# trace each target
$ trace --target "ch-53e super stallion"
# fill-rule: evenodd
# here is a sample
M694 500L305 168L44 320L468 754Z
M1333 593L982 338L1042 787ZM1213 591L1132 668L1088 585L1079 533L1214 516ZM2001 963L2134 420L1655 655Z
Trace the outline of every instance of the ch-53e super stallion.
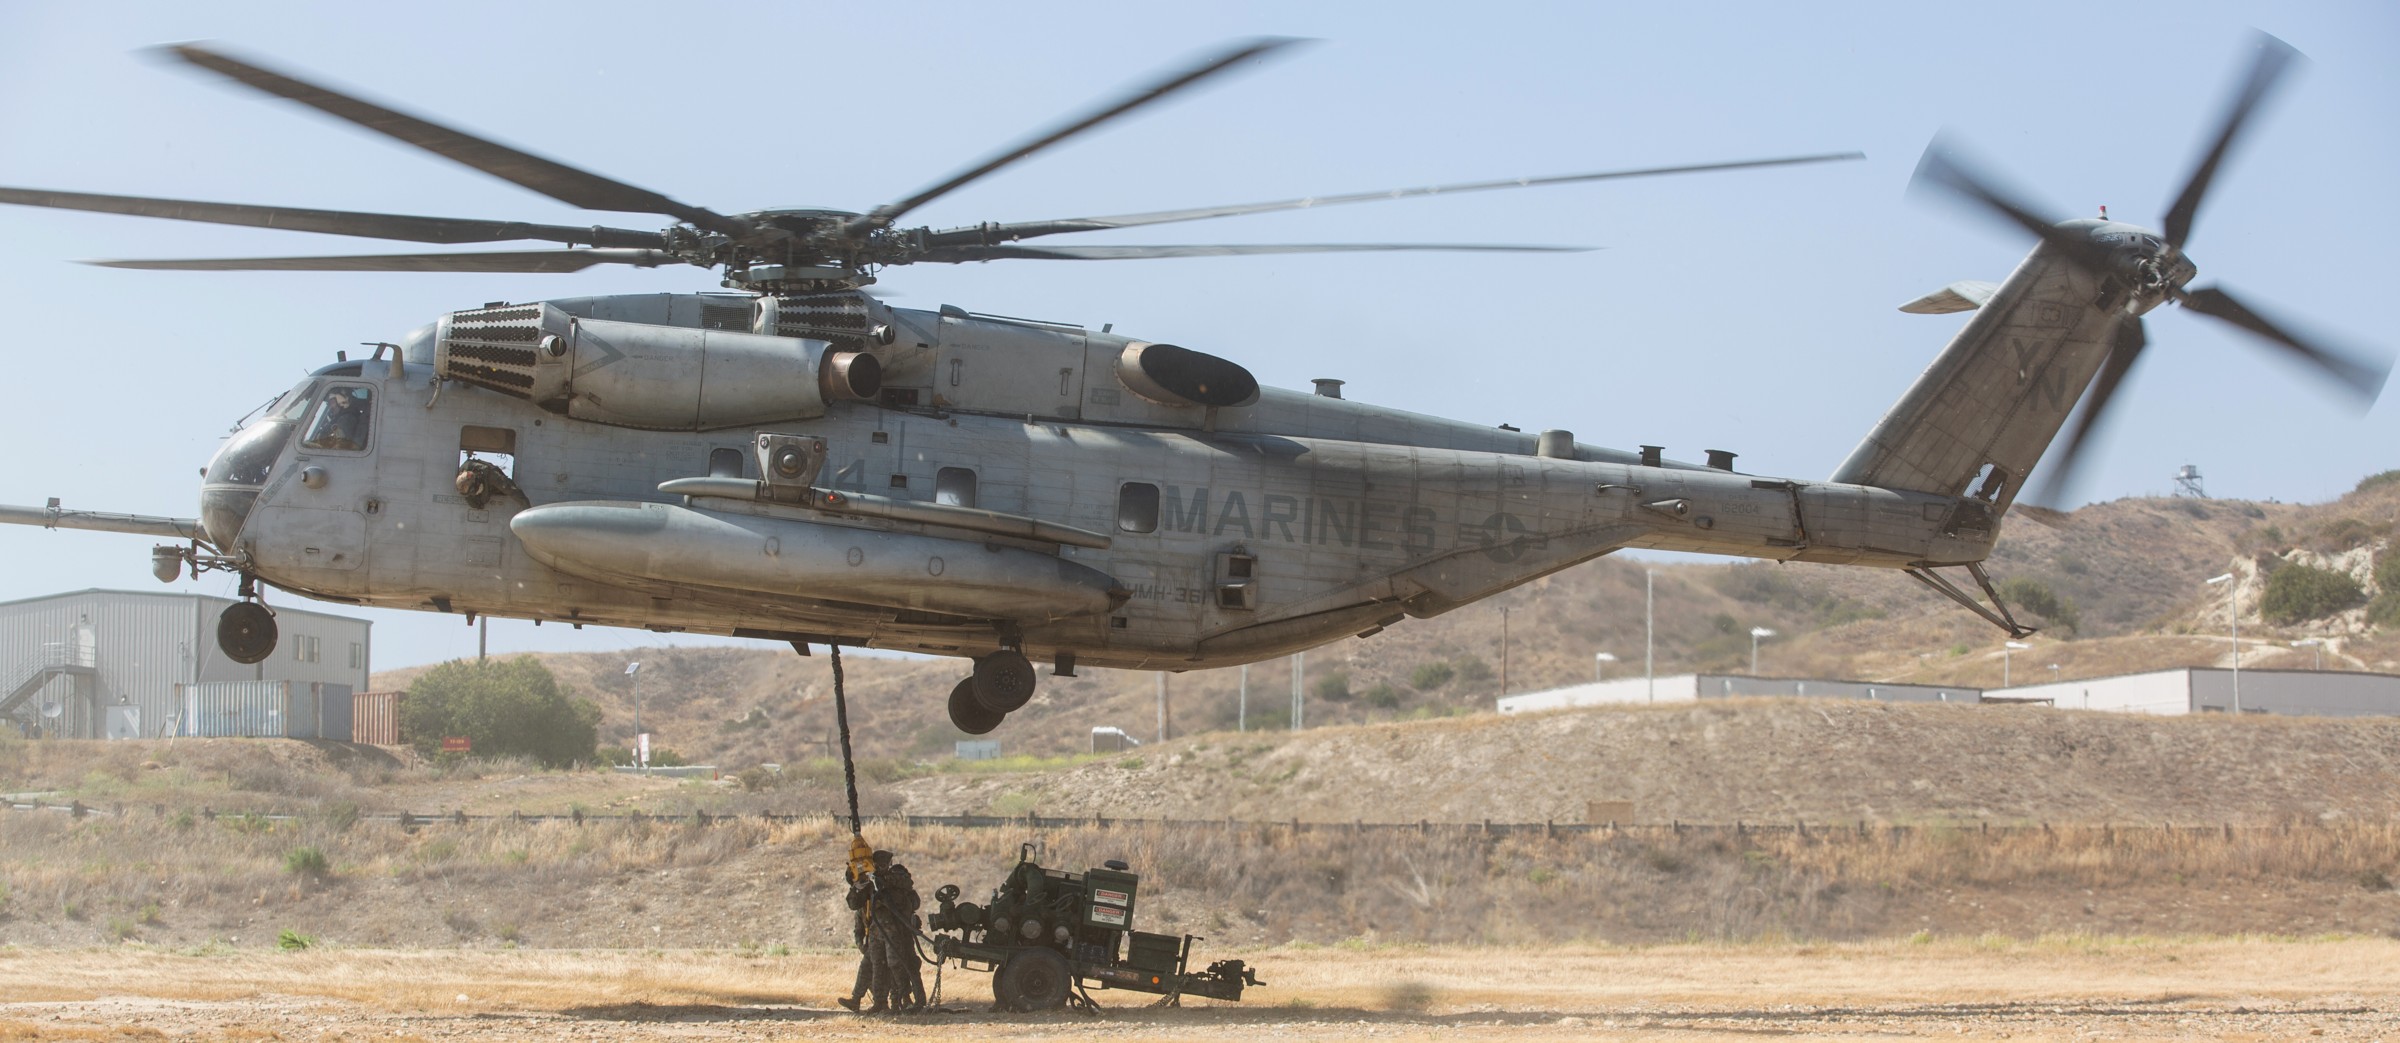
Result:
M2271 38L2158 233L2106 219L2051 222L1930 150L1919 174L2024 227L2040 241L2004 283L1953 283L1906 310L1977 312L1828 480L1739 474L1727 452L1697 464L1578 443L1570 432L1495 429L1344 400L1332 381L1310 393L1264 388L1235 361L1133 335L963 311L897 309L862 291L883 266L1009 259L1105 259L1364 249L1542 249L1477 245L1053 246L1036 237L1412 195L1841 158L1829 156L1613 172L1105 217L909 230L897 220L920 205L1015 160L1285 44L1246 41L901 200L863 214L818 209L716 214L194 46L174 49L185 61L587 209L667 215L679 223L662 231L434 218L4 189L10 203L435 243L538 240L568 248L511 252L105 263L148 269L565 272L606 264L715 267L735 292L574 298L458 310L365 358L326 365L257 413L206 465L197 520L0 507L0 521L172 537L153 554L160 579L229 569L244 599L220 619L220 647L242 663L264 659L277 637L260 585L342 603L516 618L896 649L973 659L948 701L958 728L984 734L1033 695L1038 657L1066 676L1079 665L1175 671L1246 663L1440 614L1625 547L1890 568L2023 635L1982 569L2007 511L2080 398L2090 399L2057 467L2067 467L2145 345L2142 315L2169 301L2249 330L2372 400L2385 369L2312 346L2195 277L2183 247L2215 169L2292 54ZM1968 574L1989 604L1940 570Z

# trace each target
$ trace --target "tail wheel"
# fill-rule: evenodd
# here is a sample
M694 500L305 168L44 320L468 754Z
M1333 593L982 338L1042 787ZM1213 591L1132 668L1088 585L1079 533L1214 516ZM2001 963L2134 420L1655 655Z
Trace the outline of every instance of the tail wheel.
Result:
M1031 662L1020 652L1013 649L1003 649L975 660L973 675L974 697L987 709L1003 715L1021 708L1030 700L1036 685L1036 678Z
M1064 956L1052 949L1036 947L1023 950L1010 958L994 976L995 999L1003 1011L1028 1012L1057 1009L1065 1003L1074 977Z
M279 633L275 618L263 604L245 601L232 604L221 614L217 630L217 638L221 650L229 659L242 664L255 664L263 661L271 655L277 645Z
M975 680L971 677L960 680L948 697L948 711L953 724L961 731L971 735L985 734L997 727L1005 717L1004 713L992 711L984 706L975 693Z

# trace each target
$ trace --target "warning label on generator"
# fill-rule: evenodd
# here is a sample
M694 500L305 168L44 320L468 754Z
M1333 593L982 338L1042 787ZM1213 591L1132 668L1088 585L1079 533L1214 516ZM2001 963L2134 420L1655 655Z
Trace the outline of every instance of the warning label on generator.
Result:
M1091 919L1095 922L1109 924L1117 926L1124 926L1127 921L1127 915L1124 910L1112 907L1100 906L1093 906L1090 912Z
M1130 904L1130 897L1127 893L1104 889L1095 889L1094 894L1094 901L1122 906Z

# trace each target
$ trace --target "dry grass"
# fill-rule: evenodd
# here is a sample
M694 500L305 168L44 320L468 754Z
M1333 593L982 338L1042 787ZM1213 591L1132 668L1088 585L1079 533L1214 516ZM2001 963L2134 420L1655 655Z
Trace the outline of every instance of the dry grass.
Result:
M2342 825L2324 827L2172 830L2087 827L1988 832L1942 828L1748 832L1649 829L1549 836L1283 827L975 829L875 826L871 839L902 854L925 889L955 881L973 898L995 885L1027 839L1044 863L1075 868L1123 857L1144 874L1146 929L1204 935L1224 944L1525 944L1895 938L1912 934L2036 936L2057 931L2311 934L2326 931L2400 931L2400 826ZM11 939L46 944L260 945L291 929L338 948L389 944L581 947L838 947L847 936L834 880L847 834L828 820L693 823L689 820L438 823L408 833L392 823L138 815L122 818L0 814L0 925Z

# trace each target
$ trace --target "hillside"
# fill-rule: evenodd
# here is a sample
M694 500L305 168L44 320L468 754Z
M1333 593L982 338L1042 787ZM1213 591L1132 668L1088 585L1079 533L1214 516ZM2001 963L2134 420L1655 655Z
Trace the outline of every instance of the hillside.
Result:
M2003 672L1999 631L1895 572L1801 564L1655 564L1611 557L1537 581L1489 602L1321 648L1305 657L1310 727L1428 718L1487 711L1501 691L1532 691L1590 679L1598 650L1616 654L1615 676L1642 669L1644 569L1656 570L1656 671L1746 671L1752 625L1780 631L1760 649L1761 673L1998 686ZM2400 482L2376 477L2336 502L2312 505L2158 498L2118 500L2038 522L2027 511L2011 519L1990 567L1996 580L2038 583L2079 618L2079 627L2049 626L2011 665L2018 681L2055 672L2060 680L2227 660L2222 596L2204 594L2203 579L2230 570L2242 577L2244 665L2304 668L2313 656L2287 643L2301 636L2325 636L2327 669L2400 670L2400 638L2366 626L2359 610L2300 628L2269 627L2256 616L2260 576L2287 557L2346 566L2363 578L2372 554L2387 546L2400 511ZM766 646L542 656L567 684L602 705L604 742L625 743L632 732L633 688L622 664L639 658L645 720L661 744L695 760L730 765L791 762L828 754L833 721L827 660ZM957 738L941 706L964 663L847 655L856 745L865 758L921 758L947 754ZM1155 674L1087 669L1076 679L1046 679L1034 702L995 733L1007 752L1052 755L1083 751L1093 726L1116 726L1147 739L1159 730ZM1236 728L1241 671L1225 669L1169 675L1167 731L1181 735ZM1279 658L1249 668L1248 727L1272 731L1289 725L1291 661ZM403 687L418 669L379 673L377 687Z

